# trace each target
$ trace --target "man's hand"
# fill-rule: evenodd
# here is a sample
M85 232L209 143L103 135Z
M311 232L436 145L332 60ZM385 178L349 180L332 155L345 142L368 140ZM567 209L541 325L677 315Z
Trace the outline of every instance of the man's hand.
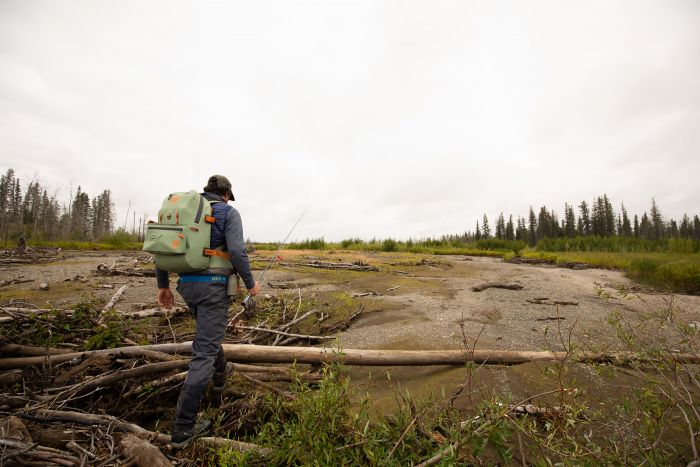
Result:
M248 293L253 296L257 295L260 291L260 287L259 283L256 282L253 288L248 290Z
M169 310L173 307L174 303L174 297L172 292L170 288L158 288L157 299L159 305Z

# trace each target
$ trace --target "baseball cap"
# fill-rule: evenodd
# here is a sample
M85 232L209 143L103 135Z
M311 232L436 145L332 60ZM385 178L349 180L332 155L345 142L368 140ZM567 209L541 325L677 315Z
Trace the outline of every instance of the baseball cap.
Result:
M207 188L217 188L220 190L227 190L229 197L231 201L235 200L234 196L231 190L232 186L228 178L222 175L212 175L208 180L207 186L204 189L206 192Z

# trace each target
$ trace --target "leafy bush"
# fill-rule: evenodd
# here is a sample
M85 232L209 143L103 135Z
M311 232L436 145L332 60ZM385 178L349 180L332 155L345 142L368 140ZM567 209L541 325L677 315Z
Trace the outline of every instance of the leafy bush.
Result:
M382 243L382 251L389 252L394 252L398 250L398 243L394 240L390 238L386 238Z
M85 344L85 350L97 350L120 347L123 334L124 324L119 316L116 312L111 312L106 316L104 318L104 325L93 328L97 332L88 338Z
M475 242L476 248L484 250L491 250L495 251L500 250L511 250L517 254L526 247L525 241L517 240L503 240L496 238L489 238L487 239L481 239Z
M112 246L122 248L139 241L137 235L128 233L121 228L110 235L105 239L105 243Z
M640 281L678 291L689 293L700 293L700 264L691 261L683 260L668 262L646 258L646 259L632 261L629 268L630 276Z
M307 239L301 242L294 242L289 244L288 247L289 249L304 250L322 250L326 248L326 244L325 240L322 236L321 238L311 239Z

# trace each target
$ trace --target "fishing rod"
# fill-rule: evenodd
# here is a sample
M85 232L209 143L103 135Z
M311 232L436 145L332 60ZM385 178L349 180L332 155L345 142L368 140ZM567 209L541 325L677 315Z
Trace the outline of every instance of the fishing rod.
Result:
M263 281L267 272L272 266L277 258L279 253L283 249L292 233L305 215L309 208L309 206L307 206L292 227L285 238L279 245L264 270L259 275L257 283L260 284L261 290L264 284ZM242 302L243 310L233 317L229 325L237 319L241 314L250 312L254 310L256 305L253 296L249 293Z

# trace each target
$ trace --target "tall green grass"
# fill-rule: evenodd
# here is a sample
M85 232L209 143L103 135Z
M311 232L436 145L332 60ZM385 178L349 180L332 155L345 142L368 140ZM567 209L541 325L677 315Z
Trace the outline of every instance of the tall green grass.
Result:
M585 263L595 267L610 269L617 269L625 271L627 276L641 283L665 290L683 293L700 294L700 253L646 252L621 252L585 251L534 252L524 252L523 256L539 258L552 263L557 264L572 262Z
M696 240L676 238L655 241L632 237L608 237L590 236L588 237L562 238L545 238L537 242L536 248L538 251L553 252L617 252L621 253L634 252L644 252L651 253L658 252L681 253L700 253L700 242Z
M337 243L326 242L322 237L317 239L309 239L299 242L293 242L288 245L287 249L312 250L338 250L384 252L403 252L421 254L453 255L492 256L502 257L517 254L527 246L523 241L510 241L495 239L484 239L474 242L466 242L442 239L429 239L415 240L411 239L404 241L390 238L382 239L374 239L367 241L357 238L349 238ZM254 244L258 250L275 250L278 245L270 243Z

